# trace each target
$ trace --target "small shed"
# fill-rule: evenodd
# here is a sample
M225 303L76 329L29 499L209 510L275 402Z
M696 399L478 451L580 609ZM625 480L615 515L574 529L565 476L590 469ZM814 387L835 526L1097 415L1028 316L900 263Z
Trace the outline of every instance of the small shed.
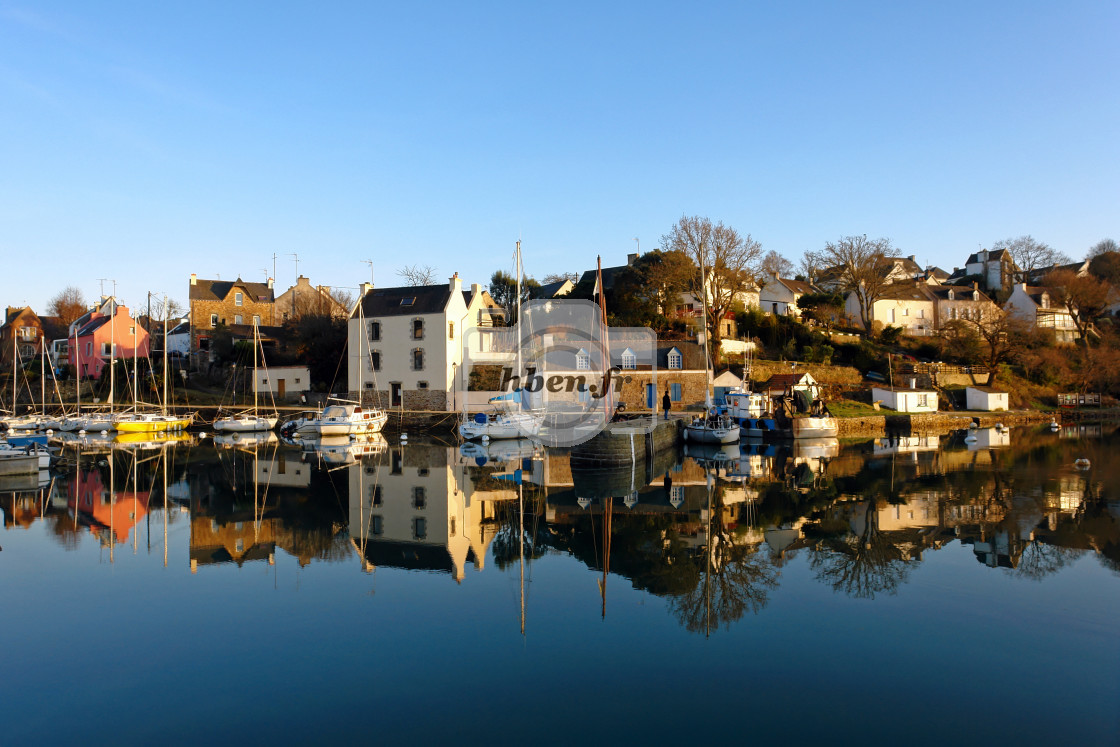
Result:
M1007 392L994 389L989 387L969 386L966 390L966 408L971 411L1009 411L1009 396Z
M257 393L272 393L277 399L281 399L306 393L310 390L310 376L309 369L305 366L286 366L284 367L272 367L256 371L254 382Z
M728 391L735 389L742 388L743 381L729 370L720 374L713 379L713 386L714 392L713 397L713 401L719 403L723 402L724 398Z
M807 372L786 374L773 374L763 386L762 390L774 397L792 394L796 391L807 391L813 399L820 397L821 385Z
M920 388L899 388L874 386L871 391L873 401L878 401L884 406L899 412L936 412L938 408L938 396L936 390Z

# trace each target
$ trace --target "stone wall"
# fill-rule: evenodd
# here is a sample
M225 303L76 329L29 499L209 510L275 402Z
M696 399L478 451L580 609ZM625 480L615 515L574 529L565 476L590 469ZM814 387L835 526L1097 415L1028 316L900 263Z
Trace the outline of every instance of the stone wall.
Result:
M198 351L198 336L212 337L215 328L211 326L211 315L217 314L219 323L228 326L235 324L235 317L240 314L243 318L242 323L251 325L253 316L259 314L261 326L273 326L277 323L274 317L274 303L254 300L248 293L244 293L242 306L235 305L235 290L230 292L229 297L224 300L195 299L190 302L191 324L191 343L192 351Z

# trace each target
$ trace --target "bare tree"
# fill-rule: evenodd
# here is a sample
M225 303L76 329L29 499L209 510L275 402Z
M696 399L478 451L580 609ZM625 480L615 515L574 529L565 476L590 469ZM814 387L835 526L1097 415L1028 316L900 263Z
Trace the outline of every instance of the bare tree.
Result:
M1114 239L1107 238L1092 246L1086 256L1087 259L1093 259L1107 253L1116 253L1120 252L1120 247Z
M697 295L702 293L706 296L709 314L707 331L713 345L713 354L718 353L721 336L720 324L743 294L755 286L762 246L749 235L742 236L733 228L700 216L683 216L661 240L662 251L681 251L703 268L702 278L698 275L693 289Z
M803 255L797 267L799 274L803 276L807 282L814 283L822 268L819 254L808 249Z
M814 254L815 260L836 275L836 288L845 294L854 293L859 307L860 320L867 334L871 332L871 311L875 302L880 299L891 281L891 260L899 254L888 238L870 239L865 235L843 237L835 242L829 242L819 254Z
M945 327L950 329L955 326L973 333L984 343L986 350L985 362L989 370L988 385L994 382L997 365L1011 359L1023 343L1028 330L1027 323L1004 310L994 306L985 309L976 317L962 318L948 322Z
M789 278L793 273L795 268L792 262L774 250L770 250L762 259L760 263L760 270L776 278Z
M62 325L68 326L76 319L83 315L87 309L86 301L81 290L74 286L67 286L50 300L47 310L49 314L58 318Z
M1084 346L1088 348L1090 334L1096 334L1092 323L1102 315L1111 302L1114 292L1110 285L1091 275L1080 276L1071 270L1065 269L1048 273L1043 282L1057 294L1056 301L1068 309Z
M397 271L397 275L406 281L409 286L424 286L437 284L436 279L436 274L437 270L434 266L417 264L415 265L406 265Z
M1007 250L1017 269L1015 273L1015 282L1025 282L1027 278L1041 270L1071 261L1069 257L1042 242L1037 241L1031 235L1026 235L1016 238L1011 238L998 241L992 245L992 251Z
M546 285L554 283L563 282L567 280L576 283L579 279L579 274L572 272L566 272L564 273L555 273L544 276L543 280L541 282Z

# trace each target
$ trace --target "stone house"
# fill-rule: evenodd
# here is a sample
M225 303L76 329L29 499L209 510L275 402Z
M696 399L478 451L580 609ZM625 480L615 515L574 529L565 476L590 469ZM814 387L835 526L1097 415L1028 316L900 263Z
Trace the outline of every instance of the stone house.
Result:
M660 410L664 393L668 390L673 410L705 405L707 390L707 377L702 346L693 341L658 341L656 348L656 390L654 380L654 365L634 362L628 354L629 346L612 332L610 347L611 363L621 369L623 374L620 380L616 379L615 399L627 412Z
M1056 300L1059 296L1056 291L1050 288L1019 283L1014 286L1003 308L1012 316L1038 328L1052 330L1058 342L1072 343L1078 339L1078 333L1071 314L1067 307Z
M189 320L191 336L191 353L197 364L204 353L208 357L211 340L216 329L222 326L232 328L236 325L250 331L246 339L251 338L253 325L274 326L279 323L275 315L275 300L273 282L271 278L265 283L248 282L238 279L231 281L200 279L192 272L189 289Z
M470 291L464 291L457 272L445 285L375 288L363 283L361 297L348 321L348 387L352 398L379 403L381 407L402 407L414 410L454 410L455 375L463 361L464 338L476 346L485 344L485 335L471 334L476 330L503 325L503 312L480 284L472 284Z
M301 275L297 279L296 284L290 287L276 298L274 305L275 325L281 325L290 319L296 319L306 314L327 315L337 319L346 319L349 315L350 310L337 301L332 294L329 286L311 285L309 279Z
M10 369L15 353L23 365L27 365L38 356L44 339L42 321L30 307L7 307L4 324L0 329L0 364L5 370Z

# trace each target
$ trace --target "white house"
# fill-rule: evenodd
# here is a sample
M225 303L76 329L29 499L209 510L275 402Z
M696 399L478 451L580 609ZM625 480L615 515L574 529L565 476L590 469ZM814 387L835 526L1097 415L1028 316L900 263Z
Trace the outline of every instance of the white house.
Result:
M987 387L971 386L966 388L966 408L971 411L995 411L1000 410L1007 411L1009 407L1009 393Z
M310 390L310 372L306 366L278 366L258 369L255 373L254 378L255 391L259 394L271 394L278 399L284 399L290 396L302 395Z
M885 387L874 386L871 391L873 401L879 402L884 406L899 412L936 412L938 408L938 397L937 392L931 389Z
M468 292L464 290L457 272L446 284L376 289L364 283L362 297L351 313L348 325L348 387L353 398L375 398L383 406L422 410L454 410L455 375L463 361L464 337L476 348L486 343L485 335L472 333L504 324L504 313L480 284L473 284Z
M190 322L184 318L168 330L166 337L166 347L167 351L170 356L177 356L188 357L190 353L191 335Z
M1011 315L1041 329L1052 329L1057 340L1061 342L1075 342L1079 337L1069 309L1057 300L1059 296L1053 289L1045 287L1029 286L1023 282L1013 286L1012 292L1003 307Z
M762 311L776 315L789 315L800 318L801 311L797 304L802 295L819 292L811 283L792 279L785 279L772 276L768 276L758 293L758 305Z
M994 291L1003 289L1013 280L1018 269L1007 250L1001 249L993 251L984 250L971 254L966 261L963 276L977 276L982 277L988 289Z
M934 334L936 329L935 313L937 305L922 283L908 282L899 282L888 286L877 300L871 304L869 322L879 321L884 327L890 326L901 327L904 335L915 336L926 336ZM845 312L856 324L860 323L860 307L855 292L850 292L845 302Z

